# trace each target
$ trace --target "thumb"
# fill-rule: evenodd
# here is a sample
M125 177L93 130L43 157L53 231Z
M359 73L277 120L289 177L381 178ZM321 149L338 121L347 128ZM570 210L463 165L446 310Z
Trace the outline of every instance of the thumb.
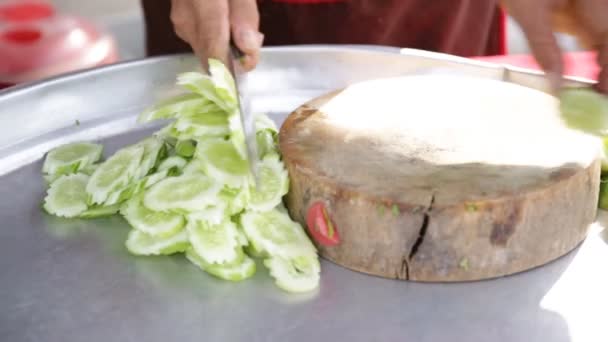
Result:
M233 39L236 45L245 55L242 61L244 67L248 70L252 69L257 63L259 51L262 45L264 36L259 31L259 15L256 0L229 0L231 31Z

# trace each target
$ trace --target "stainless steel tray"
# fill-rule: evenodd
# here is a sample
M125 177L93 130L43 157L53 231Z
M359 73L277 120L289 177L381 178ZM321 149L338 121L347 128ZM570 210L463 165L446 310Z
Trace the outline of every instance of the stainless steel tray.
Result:
M108 153L149 133L153 127L135 125L135 117L140 110L173 92L176 73L196 68L196 60L187 55L130 62L73 74L0 93L0 341L398 341L608 341L604 310L608 307L607 234L603 233L603 211L586 241L573 252L545 266L516 275L488 281L452 284L425 284L390 280L359 274L323 261L320 291L306 295L288 295L277 289L263 267L252 280L236 284L217 280L197 270L182 257L131 257L123 246L128 227L120 217L95 220L64 220L45 215L39 207L45 191L40 171L43 153L56 145L79 139L101 140L106 146ZM280 124L286 114L308 99L350 83L371 78L422 72L457 72L513 82L544 90L547 86L540 74L421 51L388 48L308 46L264 49L261 66L250 76L255 110L269 112Z

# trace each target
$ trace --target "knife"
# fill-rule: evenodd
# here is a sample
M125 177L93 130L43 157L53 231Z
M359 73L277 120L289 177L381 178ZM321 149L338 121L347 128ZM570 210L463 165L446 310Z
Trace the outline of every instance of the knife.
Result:
M244 134L245 142L250 173L253 177L254 181L253 185L257 188L259 184L259 178L257 166L257 144L254 117L251 111L251 104L250 99L247 95L247 72L242 68L240 60L244 55L236 46L232 41L230 44L230 55L228 59L228 67L234 78L240 119Z

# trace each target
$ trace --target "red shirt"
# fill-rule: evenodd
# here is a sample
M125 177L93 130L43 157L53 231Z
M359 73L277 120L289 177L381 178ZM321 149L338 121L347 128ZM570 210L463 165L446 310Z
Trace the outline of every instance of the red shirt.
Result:
M505 54L505 17L495 0L257 0L260 14L260 30L265 36L264 44L268 46L277 45L308 44L369 44L413 48L447 53L463 56L476 56ZM174 34L169 18L170 0L142 0L146 23L148 51L150 55L190 51L189 47Z

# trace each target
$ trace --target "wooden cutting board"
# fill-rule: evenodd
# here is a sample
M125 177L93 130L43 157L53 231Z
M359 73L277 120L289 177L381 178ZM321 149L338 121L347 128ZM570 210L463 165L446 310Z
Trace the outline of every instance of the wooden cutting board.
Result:
M532 89L501 81L445 75L421 75L363 82L310 101L292 112L280 129L279 144L291 179L290 190L286 199L290 215L306 227L306 214L313 203L323 203L340 236L340 242L332 247L317 243L321 256L349 269L385 277L418 281L459 281L485 279L520 272L546 263L570 251L585 238L589 225L595 220L599 188L601 145L598 139L567 129L558 117L558 102L554 97Z

